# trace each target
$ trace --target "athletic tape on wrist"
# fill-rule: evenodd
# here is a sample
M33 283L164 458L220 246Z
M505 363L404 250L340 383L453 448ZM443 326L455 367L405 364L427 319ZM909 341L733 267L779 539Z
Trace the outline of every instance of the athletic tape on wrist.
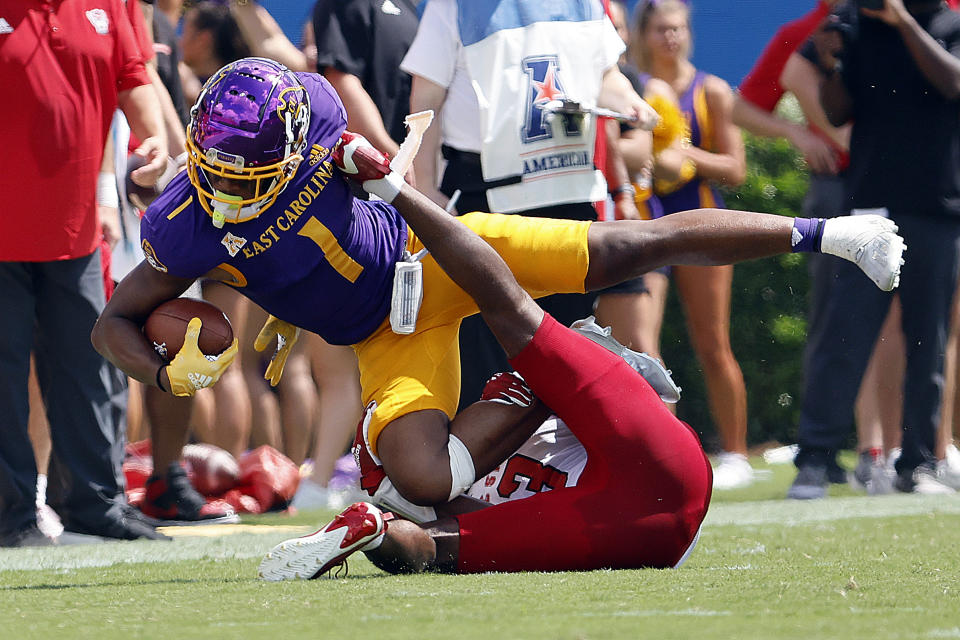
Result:
M392 202L399 193L403 186L404 180L400 174L394 171L379 179L364 181L362 185L367 192L375 195L388 204Z
M113 173L100 172L97 179L96 194L96 201L98 205L115 208L119 208L119 197L117 187L116 177Z

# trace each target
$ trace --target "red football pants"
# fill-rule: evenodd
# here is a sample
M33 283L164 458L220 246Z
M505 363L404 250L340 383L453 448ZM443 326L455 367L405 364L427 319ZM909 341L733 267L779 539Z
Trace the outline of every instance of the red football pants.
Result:
M603 568L673 567L691 544L706 513L712 489L712 469L694 431L670 413L650 385L621 358L556 322L547 314L531 342L511 362L537 396L562 419L585 447L589 459L576 487L554 490L458 516L460 535L458 572L584 570Z

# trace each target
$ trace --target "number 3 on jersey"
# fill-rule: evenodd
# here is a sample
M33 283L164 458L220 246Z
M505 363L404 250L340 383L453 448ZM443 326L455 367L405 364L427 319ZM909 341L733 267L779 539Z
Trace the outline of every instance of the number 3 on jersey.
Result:
M517 453L509 459L497 489L499 495L505 499L510 498L512 494L521 488L520 478L527 478L527 490L533 493L538 493L548 489L558 489L566 486L568 474L532 458Z

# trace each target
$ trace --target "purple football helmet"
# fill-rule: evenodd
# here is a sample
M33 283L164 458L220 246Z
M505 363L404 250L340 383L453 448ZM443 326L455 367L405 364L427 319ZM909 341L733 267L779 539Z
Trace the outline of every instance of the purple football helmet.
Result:
M198 192L199 201L219 228L225 222L242 222L255 217L271 206L293 176L303 159L311 111L307 91L296 75L284 66L269 59L250 57L225 65L205 83L197 102L191 110L191 118L187 128L188 170L189 179Z

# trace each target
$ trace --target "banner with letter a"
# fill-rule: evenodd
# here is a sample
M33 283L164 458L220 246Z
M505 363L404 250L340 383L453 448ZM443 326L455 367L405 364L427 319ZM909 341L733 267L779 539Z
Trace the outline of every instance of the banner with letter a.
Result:
M593 168L593 155L596 121L589 115L574 119L551 114L543 108L550 102L566 99L575 101L586 107L595 107L604 72L615 64L624 46L605 14L600 0L458 0L458 25L468 70L480 103L482 141L481 156L483 176L489 181L521 175L521 183L490 189L487 194L492 211L507 212L570 202L598 201L606 198L606 186L601 174Z

